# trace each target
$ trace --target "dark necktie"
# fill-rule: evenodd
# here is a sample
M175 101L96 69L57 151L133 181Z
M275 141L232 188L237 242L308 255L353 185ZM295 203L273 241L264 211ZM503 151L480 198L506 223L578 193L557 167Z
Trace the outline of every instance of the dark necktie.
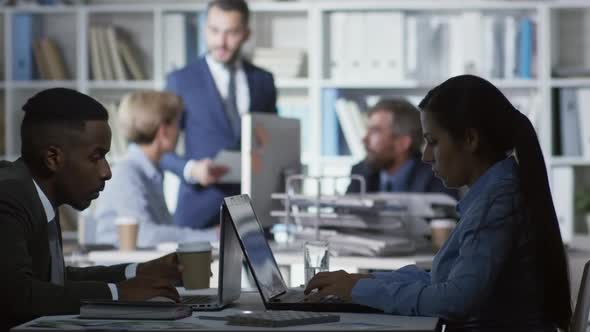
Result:
M56 214L56 217L48 223L48 235L50 251L51 259L51 283L58 285L63 285L65 279L63 254L59 239L59 231L57 223L60 222Z
M234 136L237 140L237 147L239 150L239 144L241 132L241 118L239 112L237 108L236 87L235 77L236 75L236 69L235 64L228 64L226 68L228 69L229 75L228 93L224 103L226 113L230 123Z
M387 179L389 180L386 180L385 185L385 189L384 187L385 192L393 192L393 181L391 179Z

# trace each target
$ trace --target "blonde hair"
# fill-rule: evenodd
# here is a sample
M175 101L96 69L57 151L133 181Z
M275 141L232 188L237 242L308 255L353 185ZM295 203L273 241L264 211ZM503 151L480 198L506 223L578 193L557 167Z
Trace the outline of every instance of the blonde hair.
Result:
M161 124L169 124L177 120L184 107L182 100L179 96L169 92L157 91L139 91L125 95L120 104L118 113L119 125L126 138L131 142L142 144L149 144L154 140L158 129Z

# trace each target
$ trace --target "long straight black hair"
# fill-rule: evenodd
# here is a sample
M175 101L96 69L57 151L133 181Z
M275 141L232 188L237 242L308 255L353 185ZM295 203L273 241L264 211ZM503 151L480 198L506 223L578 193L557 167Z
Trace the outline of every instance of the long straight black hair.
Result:
M441 127L447 130L454 139L462 140L468 128L472 128L478 132L485 148L484 153L493 160L500 160L506 157L506 153L514 149L519 164L518 171L527 214L531 221L532 231L536 242L538 271L542 276L544 284L544 316L547 321L553 322L564 331L568 331L572 313L568 269L565 252L551 195L546 168L541 148L534 128L529 119L514 107L504 95L494 85L482 78L471 75L461 75L449 79L430 91L419 105L420 110L430 112Z

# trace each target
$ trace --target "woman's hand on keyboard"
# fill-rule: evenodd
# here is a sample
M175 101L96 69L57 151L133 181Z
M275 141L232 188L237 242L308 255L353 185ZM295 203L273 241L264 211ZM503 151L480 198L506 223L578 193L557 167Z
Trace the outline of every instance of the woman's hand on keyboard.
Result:
M364 278L371 278L372 276L368 274L350 274L342 270L334 272L321 272L315 275L309 282L307 287L304 292L307 295L304 301L311 302L321 302L323 298L329 295L335 296L343 302L351 302L351 292L357 281ZM316 293L311 291L317 289Z

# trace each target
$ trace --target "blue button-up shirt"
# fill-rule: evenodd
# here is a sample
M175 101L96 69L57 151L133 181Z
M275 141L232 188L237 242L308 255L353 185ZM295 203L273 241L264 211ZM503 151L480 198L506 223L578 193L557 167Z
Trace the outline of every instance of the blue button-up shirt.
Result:
M113 169L112 179L106 183L105 189L96 201L93 216L97 224L97 242L111 244L118 246L118 235L115 220L119 217L135 217L139 223L139 231L137 241L138 247L147 247L154 246L162 242L213 241L217 238L216 231L212 229L208 230L195 230L175 226L165 201L163 189L163 172L152 163L138 145L130 144L125 159L117 163Z
M416 159L409 159L401 165L399 169L392 175L383 170L380 171L380 191L385 192L397 192L408 191L407 185L409 176L413 169L417 161Z
M434 259L431 273L410 265L393 272L372 273L374 278L360 279L352 290L352 302L377 308L389 313L404 315L437 316L466 326L504 328L516 328L523 330L551 329L542 324L542 310L543 286L542 277L536 274L534 242L529 231L530 227L520 192L516 160L510 157L493 165L475 182L457 207L460 217L459 223Z

